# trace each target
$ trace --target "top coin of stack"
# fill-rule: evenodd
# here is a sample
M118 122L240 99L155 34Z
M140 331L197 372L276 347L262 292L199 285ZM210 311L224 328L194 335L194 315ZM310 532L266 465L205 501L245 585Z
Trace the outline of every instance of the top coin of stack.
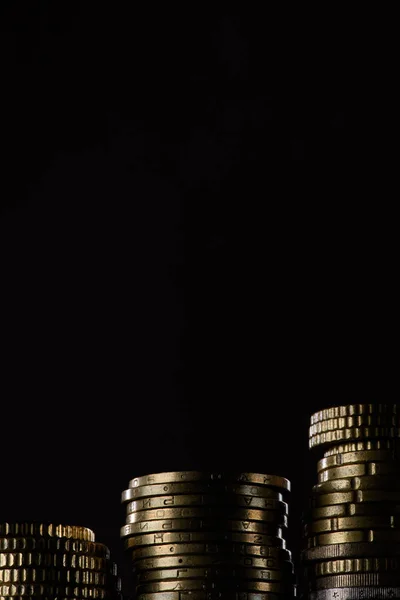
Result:
M304 591L311 600L342 600L372 597L371 593L380 593L382 598L400 597L400 414L396 404L356 404L323 410L312 415L310 430L310 448L324 448L324 455L318 462L318 483L313 486L310 507L305 516L304 530L305 546L302 555L304 566Z
M109 550L105 545L95 542L94 532L86 527L59 525L44 523L0 523L0 599L7 598L39 597L43 600L58 599L81 600L85 598L95 598L109 600L120 600L120 583L115 563L111 563Z
M288 525L288 505L286 501L290 488L290 482L283 477L253 473L218 473L187 471L159 473L130 480L129 488L122 493L122 500L127 510L126 524L120 529L125 548L132 563L137 600L179 600L189 593L192 600L211 600L214 596L221 599L276 600L295 595L293 564L282 533Z

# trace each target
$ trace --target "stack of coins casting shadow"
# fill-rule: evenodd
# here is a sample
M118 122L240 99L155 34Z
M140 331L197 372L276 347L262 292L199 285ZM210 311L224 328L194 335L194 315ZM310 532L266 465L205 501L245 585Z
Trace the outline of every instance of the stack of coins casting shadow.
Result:
M93 531L85 527L76 526L56 525L45 523L0 523L0 600L35 597L44 600L81 600L89 598L95 598L107 600L121 600L120 581L115 563L111 562L109 549L101 543L96 543Z
M214 599L275 600L296 596L291 554L282 535L288 523L288 505L286 501L290 490L290 482L283 477L252 473L215 473L190 471L153 474L133 479L121 496L127 510L126 525L122 527L121 534L128 557L132 562L137 600L210 600Z
M338 407L323 410L312 415L309 441L310 447L320 452L318 464L318 483L313 487L310 506L305 515L304 530L305 542L302 554L302 593L312 600L349 600L373 598L400 598L400 455L399 451L400 419L396 405L363 404Z

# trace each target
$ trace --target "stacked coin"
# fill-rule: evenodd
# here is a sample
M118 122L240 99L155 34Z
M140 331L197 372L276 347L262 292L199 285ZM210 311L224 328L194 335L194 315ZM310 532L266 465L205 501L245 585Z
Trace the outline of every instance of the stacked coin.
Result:
M86 598L95 598L107 600L117 600L121 598L120 591L121 586L115 563L111 563L109 550L105 545L95 542L94 532L86 527L76 526L57 525L46 523L0 523L0 599L39 597L43 600L82 600Z
M349 600L369 598L400 598L400 412L395 404L357 404L332 408L316 412L311 418L309 443L311 448L323 449L324 453L318 462L318 483L313 486L310 505L304 516L304 549L302 553L302 592L312 600Z
M295 585L290 551L282 534L288 524L288 505L286 501L291 483L283 477L253 473L217 473L188 471L159 473L135 478L130 481L129 488L122 493L122 502L126 504L127 516L121 534L128 557L132 562L137 600L181 600L186 597L192 600L232 599L279 600L295 596Z

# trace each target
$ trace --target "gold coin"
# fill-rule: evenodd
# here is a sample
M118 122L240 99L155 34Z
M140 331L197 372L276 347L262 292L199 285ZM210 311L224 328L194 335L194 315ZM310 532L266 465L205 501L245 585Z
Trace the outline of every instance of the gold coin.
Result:
M315 547L303 550L301 556L303 562L325 561L331 559L335 559L339 558L346 559L369 557L380 557L389 555L394 556L400 556L400 546L395 540L393 543L364 541L366 542L360 542L338 543Z
M313 520L330 518L335 517L368 516L387 514L400 514L400 504L395 504L387 502L378 504L375 501L370 503L350 503L327 506L312 509L309 513L309 518L306 520Z
M277 582L269 582L249 580L239 582L234 579L224 579L222 578L217 581L215 579L209 580L204 580L200 579L194 580L186 579L182 579L141 584L136 587L136 594L170 591L210 590L214 590L221 591L230 589L235 590L269 592L287 594L293 594L295 587L289 583Z
M309 537L307 541L308 548L312 548L319 545L340 544L354 542L396 542L400 540L400 531L392 529L374 530L363 529L365 530L355 530L339 531L317 535L313 537Z
M144 593L136 597L136 600L282 600L282 596L279 594L275 594L268 592L261 593L253 592L220 591L216 590L215 592L211 591L172 592L166 592Z
M38 567L60 567L78 569L87 569L103 571L111 569L111 563L107 560L98 556L70 553L52 553L30 552L21 552L17 553L9 552L4 553L0 553L0 568Z
M372 414L376 415L383 414L394 415L398 412L398 405L390 403L386 404L373 404L367 403L365 404L354 404L332 407L318 411L311 415L310 419L311 425L312 425L320 421L343 417L358 415L367 415Z
M353 502L355 502L358 491L352 491L348 492L344 492L322 493L315 494L311 497L310 502L312 508L328 506L338 504Z
M94 542L95 540L95 535L93 531L85 527L38 523L0 523L0 536L9 536L13 537L20 536L35 536L61 538L69 538Z
M94 571L80 570L41 568L13 568L11 569L0 569L0 583L49 583L51 582L60 583L92 585L104 586L107 582L107 578L105 574Z
M0 596L14 597L15 596L34 596L42 598L45 596L58 596L67 597L72 596L82 598L92 598L105 599L109 594L108 590L91 586L68 586L56 585L56 586L41 584L0 584Z
M309 437L326 432L350 428L369 427L398 427L400 423L400 415L389 415L375 414L373 415L356 415L323 420L313 424L309 428Z
M317 534L327 532L332 532L346 530L356 530L378 528L394 528L398 526L398 519L396 519L394 515L376 515L374 516L337 517L329 519L323 519L304 525L305 535Z
M129 535L140 535L147 532L180 531L197 530L210 531L217 530L238 531L252 533L263 533L272 535L281 536L282 532L281 528L277 524L254 521L248 521L213 519L179 519L157 520L134 523L129 522L130 514L127 517L127 524L121 528L121 537ZM287 517L282 515L280 523L287 528Z
M129 517L129 522L138 522L165 519L196 518L205 518L205 517L241 520L264 521L279 523L282 519L282 516L288 515L288 508L286 503L282 503L276 506L275 510L263 510L239 508L219 507L189 507L163 508L139 511L129 511L129 503L127 513Z
M195 579L199 578L206 579L216 579L223 578L232 579L237 578L243 580L278 581L285 579L286 583L292 578L290 573L285 575L279 570L260 569L227 565L218 565L220 566L196 567L190 567L168 568L139 571L135 573L135 580L139 586L142 583L168 580Z
M394 456L398 456L400 448L400 439L376 439L372 440L364 440L338 443L324 451L324 458L338 454L346 454L350 452L375 451L383 450L393 452Z
M240 496L242 495L232 494L228 497L227 494L215 495L208 494L188 495L181 494L170 496L156 496L144 498L132 501L127 504L127 512L133 512L161 508L168 508L190 506L213 506L229 508L241 507L246 508L266 510L274 510L281 505L286 507L285 515L287 512L287 503L282 502L282 494L275 492L274 496L268 497Z
M342 479L350 477L361 476L367 474L367 467L366 463L356 463L349 465L345 465L337 467L328 468L318 474L318 482L320 483L332 480L338 479Z
M386 437L391 438L398 438L400 435L400 429L397 427L372 426L370 427L359 427L338 429L324 432L313 435L309 440L309 447L312 448L319 445L330 444L334 444L343 440L352 440L378 438Z
M101 543L81 540L76 540L61 538L45 538L23 537L10 537L4 538L0 537L0 552L30 551L53 552L69 552L89 554L98 556L110 559L110 552L107 546Z
M357 463L372 462L394 462L397 458L397 453L393 450L368 450L366 451L357 451L342 453L336 453L325 457L319 460L317 464L317 471L321 473L324 469Z
M209 566L228 565L240 567L249 567L263 569L268 569L285 573L293 573L293 563L290 561L279 561L264 557L242 556L237 554L215 555L201 555L187 554L183 555L168 556L147 558L135 561L135 570L140 571L154 569Z
M332 480L317 484L313 486L312 490L314 494L328 494L334 492L342 492L354 490L394 490L400 488L400 478L393 475L383 475L378 477L373 475L366 475L366 476L343 479Z
M165 531L137 536L133 536L130 530L131 525L126 525L122 537L132 536L123 542L126 549L139 546L180 543L194 543L198 542L213 543L221 543L230 542L245 544L268 546L279 548L286 548L286 542L282 537L270 535L249 533L241 533L233 531L226 532L190 532L186 531L176 532L167 532Z
M384 586L398 585L399 581L398 573L357 573L353 574L334 575L318 578L312 583L316 590L323 589L350 587L359 587Z
M210 484L205 482L193 483L175 483L157 484L126 489L122 494L122 502L124 503L133 500L146 497L185 494L189 495L196 494L209 494L213 495L217 494L235 494L243 496L251 496L269 498L280 500L282 499L282 493L268 487L254 484L250 485L228 484L224 485Z
M332 560L316 563L313 567L313 572L317 577L321 577L344 573L387 572L400 570L400 557L383 557L379 558L373 557L365 557L363 558L351 558L340 560Z
M286 549L269 546L259 546L251 544L235 543L216 543L211 542L207 543L188 543L162 544L154 546L139 546L132 550L132 557L134 561L144 558L153 558L166 556L198 554L199 555L210 555L211 557L224 554L244 557L251 556L268 559L270 568L275 568L271 565L277 565L281 561L291 561L291 552Z
M245 472L241 473L237 472L231 472L217 473L194 471L181 471L179 472L169 472L152 474L139 477L130 480L129 487L133 488L155 484L191 482L200 481L223 484L232 482L242 484L256 484L271 487L276 487L286 491L290 491L290 482L286 478L274 475Z

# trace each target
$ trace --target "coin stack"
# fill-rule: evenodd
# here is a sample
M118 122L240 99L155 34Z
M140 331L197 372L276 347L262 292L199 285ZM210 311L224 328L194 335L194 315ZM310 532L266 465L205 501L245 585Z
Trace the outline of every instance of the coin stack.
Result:
M110 600L120 600L120 579L117 574L116 564L111 562L109 549L105 545L95 542L95 535L91 529L79 526L58 525L46 523L0 523L0 600L38 597L42 600L82 600L88 598Z
M357 404L331 408L317 412L311 418L309 444L311 448L322 449L324 453L318 462L318 483L313 486L310 505L304 516L304 548L302 552L302 594L312 600L351 600L373 598L400 598L400 412L395 404Z
M212 600L216 598L230 600L278 600L295 597L295 586L291 556L282 533L288 523L288 505L286 501L291 483L283 477L253 473L217 473L189 471L159 473L135 478L130 481L129 488L122 493L122 500L127 509L126 524L121 529L124 546L132 565L137 600Z

